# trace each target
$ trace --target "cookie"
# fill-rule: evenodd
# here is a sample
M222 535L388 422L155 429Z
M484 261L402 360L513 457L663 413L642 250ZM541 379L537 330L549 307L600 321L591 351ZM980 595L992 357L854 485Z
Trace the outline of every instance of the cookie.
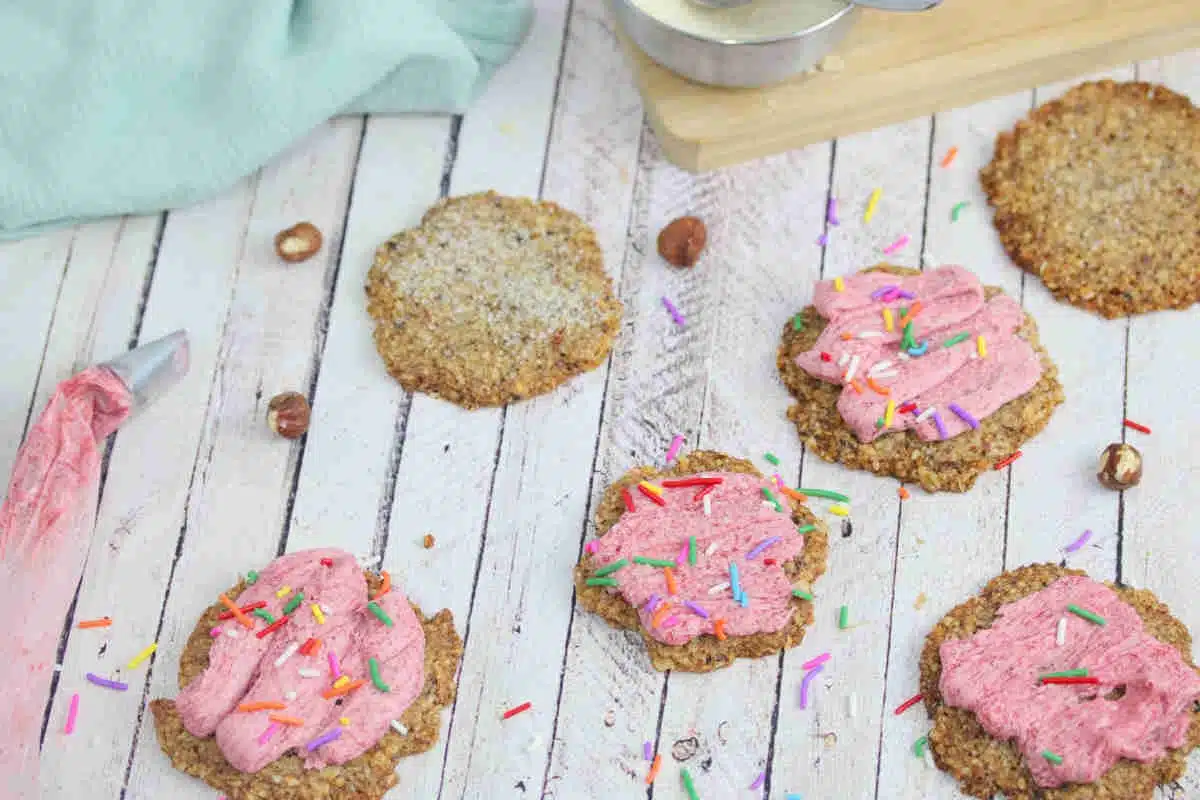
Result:
M1200 111L1187 97L1150 83L1117 83L1107 80L1078 85L1060 98L1040 106L1013 129L997 137L993 161L981 171L982 185L994 210L994 223L1005 249L1016 264L1039 277L1056 298L1110 318L1156 310L1185 308L1200 300L1200 225L1196 224L1200 200Z
M368 311L375 321L374 340L389 372L407 391L433 394L467 408L497 406L550 391L569 378L602 365L611 350L623 308L604 269L602 253L594 231L575 214L553 203L506 197L490 192L442 200L425 214L419 226L397 234L378 249L366 283Z
M763 476L747 461L711 451L695 451L666 468L644 466L631 470L607 489L596 512L597 539L589 543L574 573L579 604L618 628L640 631L655 669L706 672L730 665L738 658L757 658L799 645L813 620L812 585L825 570L829 539L824 524Z
M368 668L347 644L337 622L339 599L326 589L321 595L321 604L331 609L325 625L310 625L302 632L298 629L311 608L305 602L292 611L296 624L279 628L266 637L267 648L248 692L231 700L240 706L223 717L199 706L187 687L203 679L212 659L220 659L221 671L210 682L237 684L238 664L228 651L214 652L222 637L237 637L235 644L251 642L266 626L265 620L251 619L257 631L244 630L234 621L218 619L227 609L221 602L210 607L199 620L182 653L179 669L180 696L174 700L156 699L150 705L160 746L177 769L199 778L232 800L379 800L397 781L394 770L401 758L429 750L439 738L440 712L454 701L456 669L463 649L449 610L427 618L396 591L377 597L389 582L368 571L365 589L392 620L392 627L372 619L379 673L391 685L381 686L371 679L338 698L314 700L317 704L336 703L338 709L313 708L306 694L332 689L326 655L330 649L341 651L340 669L353 678L368 678ZM406 685L398 661L390 660L378 638L403 627L409 610L424 639L423 652L415 651L423 672L416 675L414 686ZM229 759L256 758L269 746L280 751L261 757L270 760L254 771L239 770ZM309 714L344 715L344 725L333 717L310 730L292 726L304 721L306 707ZM314 650L300 649L279 660L291 647L283 637L276 643L270 637L287 635L289 627L293 644L317 638ZM397 696L403 709L393 717L371 719L372 714ZM268 614L279 616L290 595L274 600L274 586L269 586ZM247 584L244 580L225 594L234 601L247 602ZM349 554L343 555L331 569L359 569ZM347 735L310 750L308 746L340 729ZM244 742L248 725L253 743L234 757L225 754ZM242 705L248 700L278 700L258 710ZM215 726L217 735L196 735L190 728ZM337 554L341 551L307 551L315 556ZM274 715L283 715L284 725L271 720ZM229 690L235 694L246 688L244 683ZM412 653L411 640L400 648ZM274 676L280 676L280 686L270 684ZM362 616L366 609L344 613ZM310 577L307 588L317 583Z
M1017 569L991 580L980 594L947 613L927 638L920 659L921 688L925 706L934 721L928 740L937 766L957 779L964 792L979 799L1002 795L1010 800L1078 800L1108 798L1151 800L1156 786L1180 779L1186 769L1186 755L1200 743L1200 714L1195 701L1200 692L1200 672L1192 662L1190 633L1151 592L1092 581L1081 571L1041 563ZM1070 602L1086 613L1101 612L1102 625L1067 610ZM990 735L984 725L997 729L1010 725L1012 736ZM1140 751L1142 761L1118 756L1131 750ZM980 714L960 706L975 705ZM1001 683L1003 692L988 691Z
M814 306L806 307L784 326L776 363L784 383L797 402L787 412L809 450L825 460L918 484L928 491L967 491L977 478L1041 431L1064 398L1056 367L1039 341L1035 321L996 287L982 287L975 276L960 267L942 267L924 272L884 264L847 277L818 283ZM820 314L822 306L835 320Z

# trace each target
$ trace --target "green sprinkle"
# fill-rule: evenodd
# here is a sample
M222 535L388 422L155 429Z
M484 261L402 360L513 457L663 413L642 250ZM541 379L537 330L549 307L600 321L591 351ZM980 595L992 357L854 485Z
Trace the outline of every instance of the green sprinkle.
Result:
M368 610L388 627L393 627L394 623L384 610L379 605L377 602L372 601L367 604Z
M276 620L269 612L262 608L252 610L251 614L262 619L269 624L273 624Z
M288 602L283 608L283 612L285 615L293 612L303 602L304 598L303 592L297 592Z
M676 561L669 559L657 559L640 556L635 556L633 560L637 564L647 565L657 567L672 567L676 566Z
M761 491L766 500L774 505L776 511L781 513L782 508L778 501L767 487L762 487Z
M928 736L922 736L915 741L913 750L916 757L920 758L923 757L928 740Z
M1106 620L1102 617L1092 612L1082 608L1074 604L1069 604L1066 609L1076 615L1101 626L1106 625Z
M259 580L259 575L257 571L251 570L246 574L245 581L247 585L253 585Z
M590 578L586 580L586 585L591 586L618 586L618 580L614 578L598 577L600 578Z
M696 790L691 776L688 770L685 768L681 770L681 776L682 782L690 800L699 800L699 796Z
M811 524L803 526L797 528L797 532L802 535L815 529L816 525Z
M804 327L804 322L801 314L797 313L792 319L792 326L794 331L802 331Z
M952 222L957 222L963 208L969 205L969 203L964 201L965 202L960 202L955 205L952 210L951 217Z
M1063 762L1063 758L1059 755L1048 750L1043 750L1042 755L1045 759L1056 765L1061 765Z
M969 338L971 334L968 332L962 332L943 342L943 347L949 348Z
M382 692L390 692L390 688L382 679L379 670L379 666L377 660L373 657L368 660L371 679L376 689Z
M884 421L882 417L881 417L876 420L875 426L878 428L882 428L884 425Z
M833 491L820 489L804 488L797 488L797 492L808 496L825 498L840 502L849 502L850 498L843 494Z
M608 564L596 570L594 574L595 577L600 578L604 577L621 569L628 565L628 561L623 558Z
M804 591L800 589L792 589L792 595L798 598L812 602L814 599L813 595L809 592Z
M1043 680L1049 678L1080 677L1088 677L1088 670L1085 668L1076 669L1057 672L1046 673L1039 676L1039 680Z
M843 630L847 628L849 624L849 611L848 606L844 605L840 607L839 612L838 624L839 628Z
M904 349L907 349L916 347L916 343L913 337L913 321L911 320L903 327L903 335L901 345Z
M688 564L694 566L697 562L697 543L695 535L689 536L688 549Z
M768 452L763 455L763 458L772 464L778 466L780 463L780 459L772 453Z

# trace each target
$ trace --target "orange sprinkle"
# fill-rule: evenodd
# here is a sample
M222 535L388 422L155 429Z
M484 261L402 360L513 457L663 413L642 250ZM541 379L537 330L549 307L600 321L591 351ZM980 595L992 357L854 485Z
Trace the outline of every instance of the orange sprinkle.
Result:
M878 394L886 396L890 395L891 391L889 387L882 386L872 378L868 377L866 380L869 387Z
M714 621L714 633L718 640L726 640L726 635L724 629L725 623L725 619L721 618Z
M675 577L671 568L665 567L663 571L666 582L668 593L672 595L678 595L678 586Z
M670 612L672 607L667 603L663 603L654 614L651 620L652 627L657 627Z
M794 490L789 487L784 486L779 489L787 496L799 502L804 503L808 501L808 497L805 495Z
M102 618L97 619L80 621L77 625L77 628L82 629L98 628L111 626L112 622L111 618L106 616Z
M910 495L904 486L900 486L897 491L898 495L901 500L905 500L909 499Z
M941 168L949 167L956 157L958 153L958 148L952 145L946 153L941 162Z
M899 326L902 328L919 314L922 309L922 303L918 300L909 308L899 321Z
M648 785L653 783L657 776L661 766L661 754L656 754L653 761L650 769L646 777L645 781Z
M862 394L863 392L861 384L855 379L850 380L850 384L857 394Z
M220 602L232 613L234 619L238 621L242 626L248 629L253 629L254 624L246 614L225 594L221 593L219 597Z
M250 712L262 710L281 710L286 708L285 703L274 701L263 701L259 702L243 703L237 706L237 711L242 712Z
M271 721L286 725L297 726L303 726L305 722L301 719L293 716L278 714L272 714L267 718Z
M371 600L377 600L390 592L392 585L390 574L387 570L381 570L382 584L380 590Z
M360 679L336 688L331 688L322 692L322 697L328 699L347 694L365 685L367 681L364 679Z
M854 339L853 334L847 332L843 332L841 335L842 340L847 341Z

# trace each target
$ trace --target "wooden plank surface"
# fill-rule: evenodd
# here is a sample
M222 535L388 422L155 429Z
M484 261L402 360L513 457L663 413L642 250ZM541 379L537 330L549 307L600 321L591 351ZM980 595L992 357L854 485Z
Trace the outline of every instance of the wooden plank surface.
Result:
M107 631L70 631L48 717L43 780L44 797L213 798L214 792L173 770L159 751L145 701L174 693L178 654L198 612L241 573L285 550L336 544L387 570L427 613L449 607L467 641L458 697L433 751L401 763L394 797L683 798L679 768L692 770L702 797L955 798L955 785L911 756L911 742L930 725L920 707L897 718L891 710L916 691L918 649L932 623L1006 566L1063 558L1062 546L1090 527L1095 538L1067 563L1153 590L1197 631L1188 501L1200 466L1195 449L1195 310L1109 323L1058 303L1003 256L976 178L997 133L1064 85L1049 85L700 177L672 167L649 131L619 43L598 0L540 6L535 37L462 120L420 116L335 120L218 199L165 215L102 222L0 247L0 329L10 342L0 423L0 466L9 467L30 415L71 370L178 327L192 331L193 365L183 384L116 436L76 615L115 617ZM903 232L912 239L892 260L911 266L961 262L1024 302L1061 369L1069 401L1010 471L986 473L970 494L897 499L897 482L843 470L805 453L784 415L788 399L775 374L774 353L782 324L811 297L812 280L856 271ZM693 447L715 447L756 460L771 450L786 481L847 491L854 512L844 523L813 504L832 527L829 573L816 585L817 620L799 649L705 676L657 674L639 641L574 608L569 577L604 486L634 464L658 463L677 432ZM372 347L361 287L376 245L418 217L440 195L486 188L553 199L584 214L596 228L627 313L610 363L550 395L503 410L466 413L424 396L408 397L384 372ZM710 250L693 270L668 269L655 254L654 237L666 220L695 212L709 222ZM1090 473L1104 444L1125 438L1146 454L1146 481L1123 499L1098 487ZM313 429L295 444L270 436L262 417L270 395L294 387L314 399ZM305 217L326 231L326 249L305 265L283 266L270 250L274 232ZM1200 97L1200 51L1111 72L1163 82ZM801 663L824 650L833 656L807 710L796 705ZM124 675L129 693L89 691L81 678L86 670ZM83 695L77 731L61 734L66 701L76 689ZM647 789L644 741L664 756L661 778ZM1200 797L1199 769L1160 796ZM124 661L155 639L157 656L130 674ZM873 222L862 221L863 205L875 187L884 191ZM499 712L527 699L534 711L503 723ZM1153 426L1150 437L1121 428L1124 415ZM841 226L824 223L828 197L839 199ZM677 327L662 308L664 295L688 318ZM850 606L851 629L837 630L837 607ZM938 166L950 146L960 148L952 167Z

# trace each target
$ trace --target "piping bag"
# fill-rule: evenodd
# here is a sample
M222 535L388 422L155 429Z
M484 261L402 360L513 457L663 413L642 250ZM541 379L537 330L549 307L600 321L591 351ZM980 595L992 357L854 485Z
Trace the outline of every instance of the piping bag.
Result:
M18 451L4 504L0 508L0 608L6 609L5 652L0 661L0 682L5 694L0 721L0 796L23 798L38 795L39 738L62 627L83 571L96 518L103 443L137 409L149 404L188 370L188 345L185 331L177 331L104 363L92 366L60 384Z

